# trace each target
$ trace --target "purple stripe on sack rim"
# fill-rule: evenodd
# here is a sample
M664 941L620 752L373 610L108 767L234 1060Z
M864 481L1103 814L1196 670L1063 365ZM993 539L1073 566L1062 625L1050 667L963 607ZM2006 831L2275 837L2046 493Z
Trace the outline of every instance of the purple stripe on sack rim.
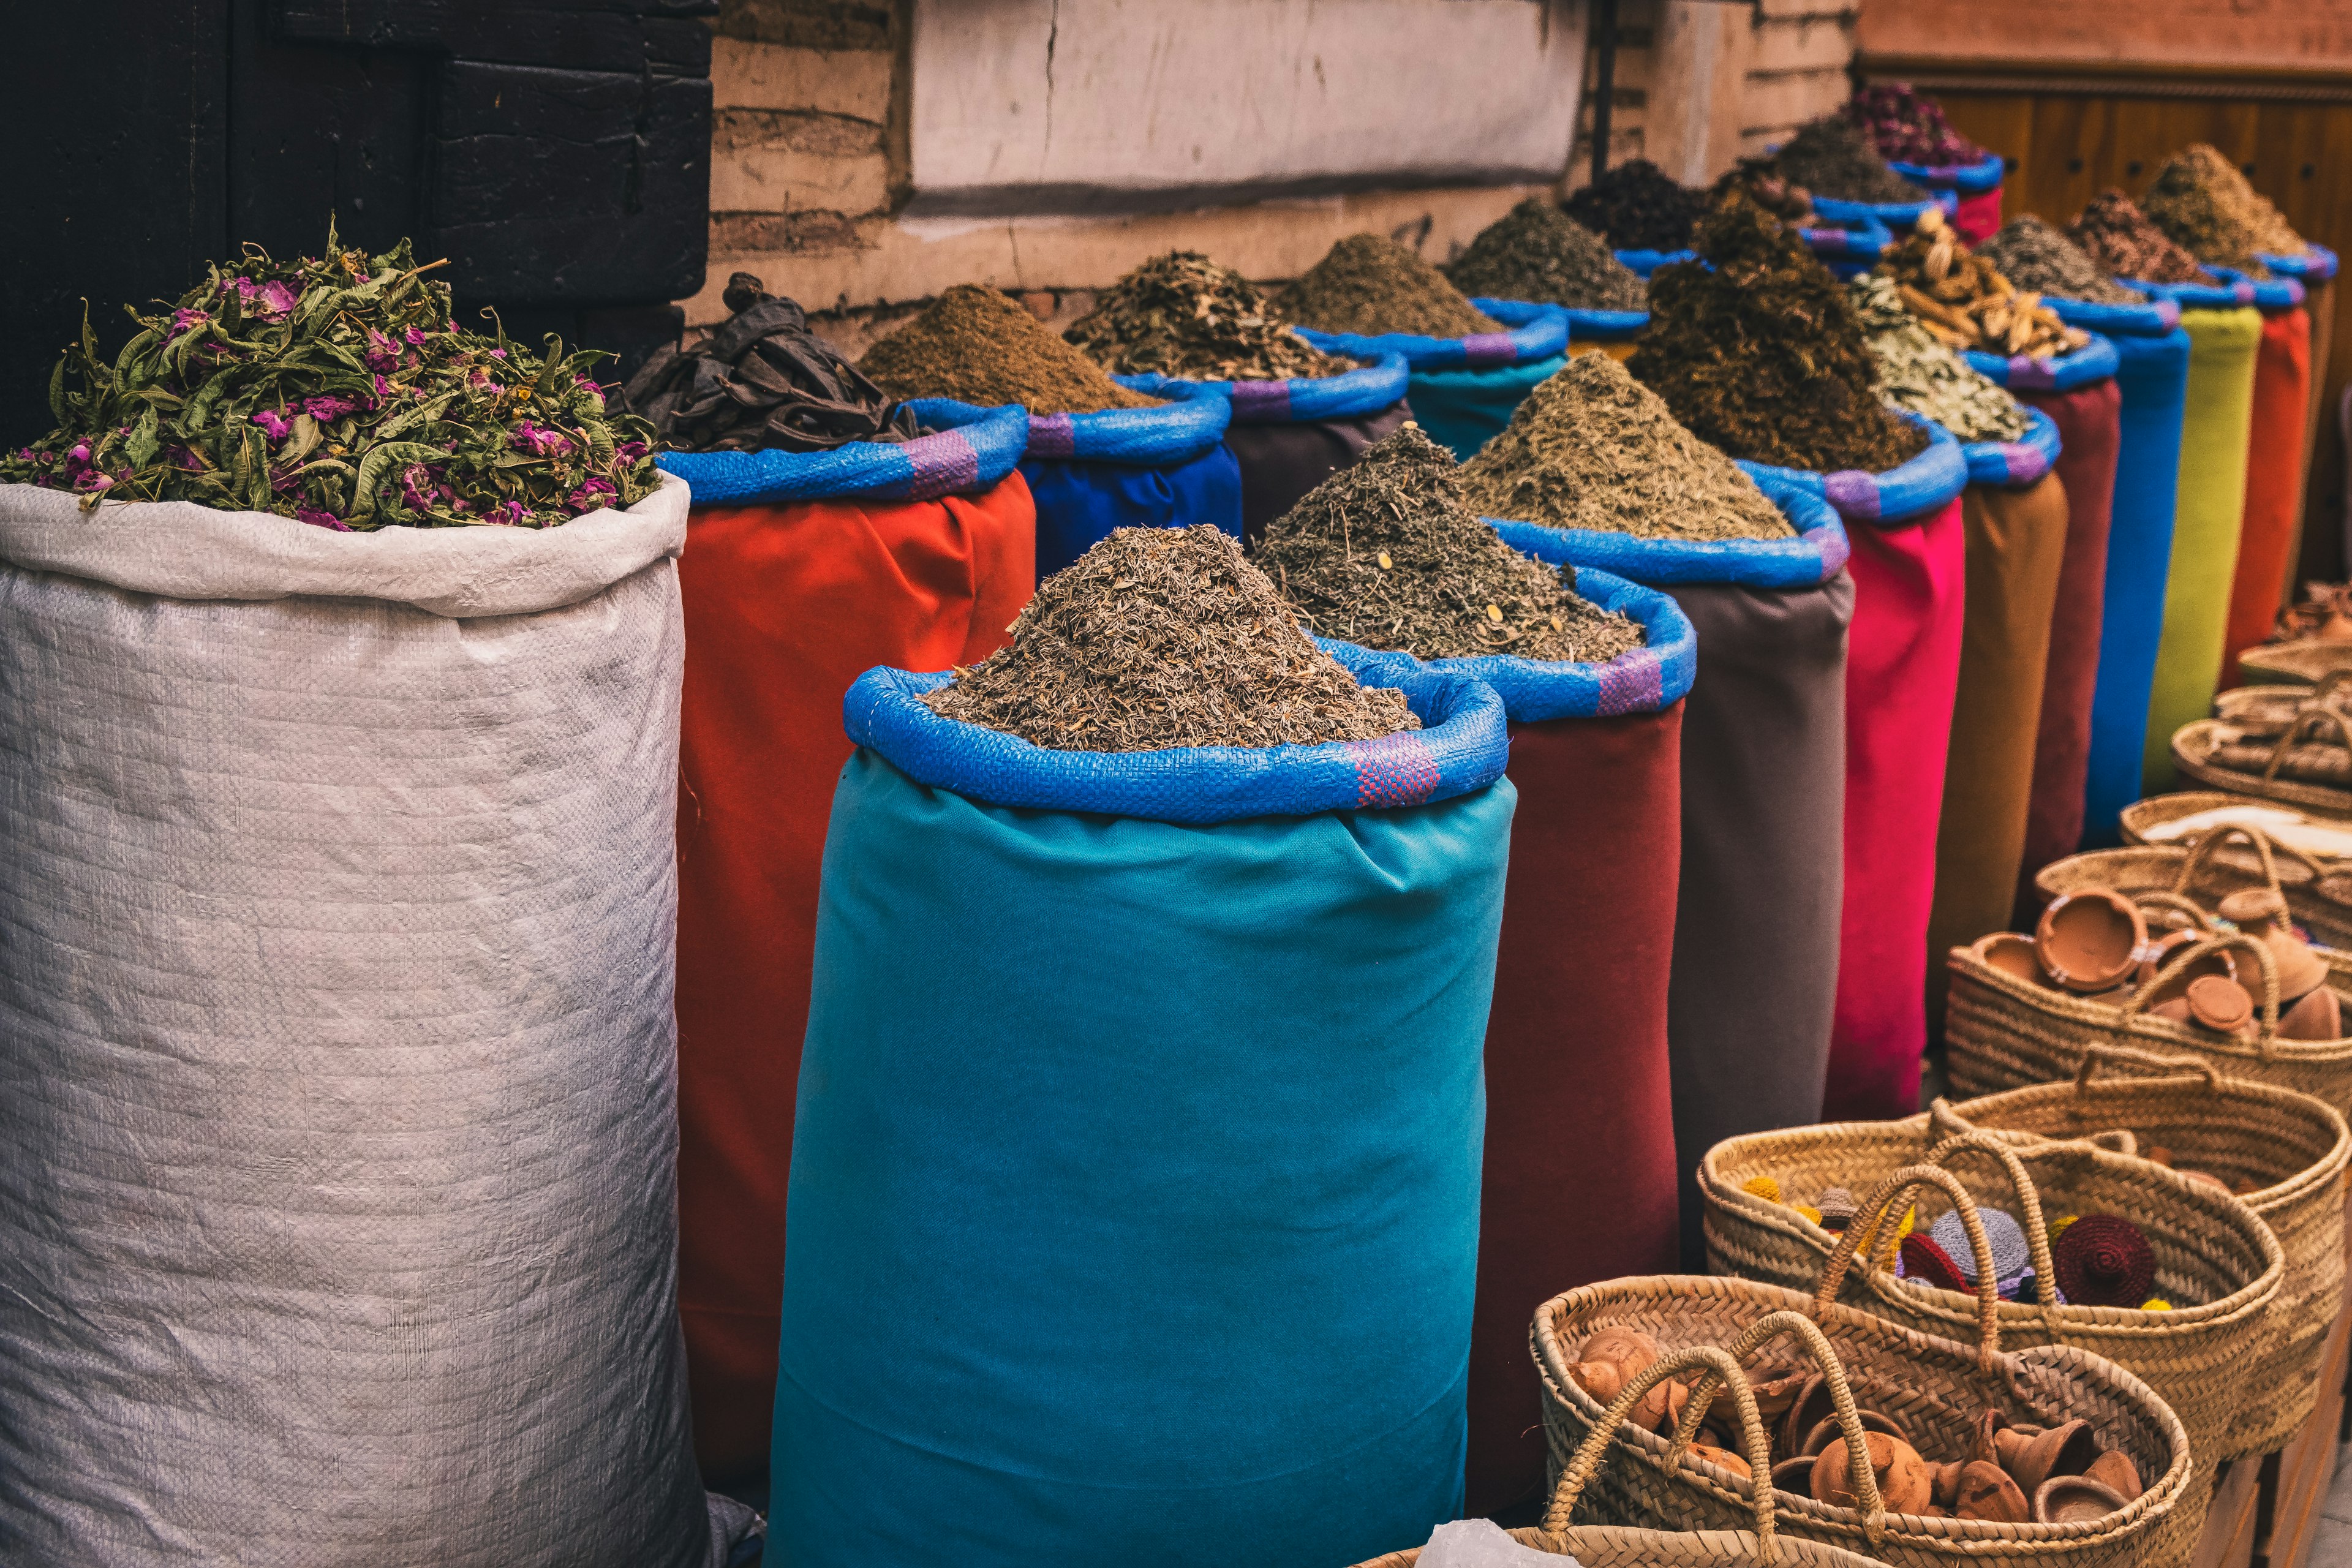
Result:
M1517 363L1518 357L1517 346L1510 332L1467 335L1460 341L1463 346L1465 365L1473 368L1505 365Z
M2252 304L2256 297L2256 287L2251 280L2238 279L2231 284L2231 294L2239 304Z
M1067 413L1045 416L1030 415L1030 430L1026 456L1051 458L1068 458L1076 456L1075 418Z
M1823 496L1845 517L1875 522L1880 515L1879 489L1875 475L1861 470L1839 470L1824 475L1822 480Z
M2045 357L2013 355L2008 359L2007 385L2011 388L2051 390L2055 388L2056 377L2053 362Z
M2040 477L2047 469L2043 453L2036 447L2017 442L1998 443L2011 483L2019 483Z
M1823 542L1820 549L1822 563L1821 578L1825 582L1844 568L1851 557L1852 551L1851 539L1841 527L1836 531L1834 540Z
M1645 647L1630 650L1600 666L1596 716L1612 716L1654 710L1659 706L1663 692L1663 667L1655 650Z
M908 499L925 501L971 488L977 483L980 470L980 455L960 430L950 430L904 443L899 448L914 467L908 484Z
M1290 385L1286 380L1236 381L1230 384L1230 400L1235 421L1244 423L1287 423L1290 418Z
M1418 805L1426 801L1441 782L1440 771L1426 745L1414 731L1403 731L1377 739L1347 742L1347 751L1358 776L1360 807L1394 807Z

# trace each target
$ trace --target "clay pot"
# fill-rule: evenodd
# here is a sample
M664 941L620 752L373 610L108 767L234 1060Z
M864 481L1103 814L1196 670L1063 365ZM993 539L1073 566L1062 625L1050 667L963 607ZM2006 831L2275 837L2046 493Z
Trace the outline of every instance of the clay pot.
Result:
M1717 1446L1695 1442L1687 1452L1696 1457L1721 1466L1734 1473L1745 1481L1753 1473L1748 1461L1738 1454Z
M1833 1412L1833 1403L1826 1381L1819 1373L1807 1374L1783 1417L1775 1437L1777 1450L1786 1458L1804 1454L1803 1441L1817 1425Z
M2253 998L2235 981L2212 975L2201 975L2189 983L2184 997L2191 1021L2206 1028L2225 1035L2250 1036L2256 1032Z
M1636 1331L1610 1327L1590 1335L1579 1351L1579 1362L1570 1369L1571 1378L1603 1407L1612 1403L1627 1384L1658 1359L1661 1350L1653 1337ZM1644 1411L1654 1405L1662 1409L1668 1396L1654 1388L1635 1408L1631 1419L1643 1426L1655 1425L1644 1417Z
M1612 1362L1579 1362L1569 1368L1570 1378L1597 1403L1605 1407L1612 1404L1622 1391L1626 1380L1620 1367Z
M1993 1434L1997 1461L2026 1493L2034 1494L2050 1478L2080 1476L2096 1458L2099 1450L2088 1423L2079 1418L2027 1435L2027 1428L2008 1428Z
M2101 1454L2084 1473L2084 1479L2097 1482L2110 1489L2126 1504L2141 1495L2143 1488L2135 1462L2121 1450L2110 1450Z
M2032 1509L2032 1522L2052 1524L2086 1522L2098 1520L2124 1509L2126 1500L2107 1486L2081 1475L2056 1476L2043 1482L2034 1492Z
M1798 1452L1816 1457L1833 1442L1841 1441L1840 1429L1833 1415L1814 1425L1805 1437ZM1865 1433L1875 1432L1907 1442L1907 1432L1899 1423L1877 1412L1858 1407L1856 1414Z
M2012 1478L1996 1463L1979 1459L1962 1465L1953 1506L1954 1516L1960 1519L2008 1523L2025 1523L2032 1513L2027 1495Z
M2278 1031L2279 1038L2302 1040L2331 1040L2343 1037L2341 1001L2332 986L2323 984L2282 1012Z
M2136 978L2138 984L2146 984L2154 980L2164 965L2185 949L2204 939L2208 933L2194 928L2183 928L2151 936L2149 944L2144 951L2147 955L2139 963Z
M1932 1499L1927 1464L1910 1445L1883 1432L1866 1432L1864 1441L1884 1506L1889 1513L1915 1514ZM1849 1485L1850 1456L1843 1441L1833 1443L1814 1457L1810 1480L1811 1493L1815 1500L1836 1507L1856 1508L1860 1500Z
M2140 948L2147 942L2145 919L2133 901L2110 889L2091 888L2060 897L2045 909L2037 928L2034 949L2042 969L2056 984L2069 991L2084 994L2110 990L2135 974Z
M2326 984L2329 972L2324 961L2293 931L2283 894L2272 888L2242 889L2221 899L2216 912L2269 947L2275 961L2282 1006Z
M1979 955L1994 969L2044 987L2050 984L2037 956L2032 940L2018 933L2003 932L1985 937L1979 946Z
M1634 1406L1629 1417L1635 1425L1662 1435L1670 1435L1681 1418L1690 1397L1690 1389L1673 1378L1654 1386Z
M1812 1374L1801 1372L1749 1384L1759 1417L1768 1425L1768 1436L1772 1435L1771 1428L1784 1415ZM1736 1399L1728 1389L1719 1388L1711 1401L1707 1419L1719 1433L1734 1433L1739 1429L1739 1415Z
M1932 1463L1927 1466L1931 1497L1936 1504L1948 1508L1956 1500L1960 1475L1965 1467L1964 1461L1945 1463Z
M1812 1456L1802 1456L1784 1459L1774 1465L1770 1471L1771 1485L1777 1489L1797 1496L1811 1496L1810 1482L1815 1461Z

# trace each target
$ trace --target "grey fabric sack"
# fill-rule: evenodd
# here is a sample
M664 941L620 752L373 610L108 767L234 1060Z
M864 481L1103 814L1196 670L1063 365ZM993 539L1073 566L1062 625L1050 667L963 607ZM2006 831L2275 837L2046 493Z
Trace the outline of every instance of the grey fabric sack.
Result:
M0 486L0 1563L402 1568L700 1568L718 1561L743 1510L707 1504L692 1462L676 1299L673 836L682 632L677 566L688 497L675 479L644 502L539 534L496 528L341 535L280 518L161 502L78 510L70 495Z

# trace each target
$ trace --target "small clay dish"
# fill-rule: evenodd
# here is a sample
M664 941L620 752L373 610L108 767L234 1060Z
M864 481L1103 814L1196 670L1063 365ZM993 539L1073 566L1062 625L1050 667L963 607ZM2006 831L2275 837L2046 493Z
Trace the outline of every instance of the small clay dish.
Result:
M2223 1035L2250 1036L2255 1032L2254 1001L2243 987L2235 981L2210 974L2200 976L2189 984L2184 999L2191 1021L2206 1028Z
M2061 1524L2094 1521L2123 1510L2127 1501L2114 1489L2084 1475L2055 1476L2042 1483L2032 1495L2032 1521L2038 1523Z
M1718 1465L1731 1471L1744 1480L1753 1473L1746 1458L1721 1447L1702 1443L1694 1443L1687 1452L1697 1458Z
M2034 948L2043 971L2062 988L2083 994L2113 989L2134 975L2147 936L2145 918L2131 900L2110 889L2090 888L2059 897L2044 910L2037 928Z
M2144 985L2153 981L2165 964L2185 949L2207 938L2210 933L2192 928L2184 928L2152 936L2137 970L2137 984Z
M1774 1465L1770 1472L1771 1484L1777 1489L1800 1497L1811 1497L1810 1478L1815 1461L1812 1456L1801 1456L1784 1459Z
M1840 1429L1833 1414L1815 1425L1806 1436L1799 1451L1805 1456L1818 1456L1832 1442L1840 1440ZM1873 1410L1857 1408L1859 1423L1866 1433L1874 1432L1906 1442L1908 1438L1906 1430L1894 1419Z
M2098 1448L2088 1422L2076 1418L2028 1436L2019 1427L1995 1433L1995 1450L2000 1464L2027 1494L2037 1495L2044 1482L2055 1477L2079 1477L2097 1458Z
M2129 1456L2119 1450L2109 1450L2101 1454L2084 1473L2084 1478L2110 1488L2126 1504L2141 1495L2143 1489L2137 1468Z
M2032 1512L2028 1496L2014 1479L1996 1463L1979 1459L1968 1462L1961 1467L1951 1511L1958 1519L2010 1523L2026 1523Z
M2048 977L2044 974L2032 939L2014 932L2000 932L1982 938L1977 947L1978 955L1994 969L2043 987L2049 984Z
M2283 1003L2299 998L2326 983L2329 972L2326 963L2292 928L2284 894L2268 887L2241 889L2221 899L2216 912L2270 948L2278 970L2279 993Z
M2322 984L2282 1013L2278 1031L2279 1038L2304 1040L2331 1040L2343 1037L2341 1001L2331 985Z

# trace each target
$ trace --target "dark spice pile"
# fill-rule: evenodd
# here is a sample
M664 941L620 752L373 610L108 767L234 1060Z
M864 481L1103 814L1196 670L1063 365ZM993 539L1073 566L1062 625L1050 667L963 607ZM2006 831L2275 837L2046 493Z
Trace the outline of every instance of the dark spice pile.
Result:
M2111 187L2094 197L2069 225L2066 233L2096 264L2116 278L2159 283L2202 283L2210 281L2195 258L2177 245L2118 189Z
M1975 251L2019 288L2075 300L2117 305L2144 303L2145 295L2116 283L2080 246L2034 215L2025 214L2008 221L2001 229L1977 247Z
M1409 422L1305 496L1291 511L1271 522L1255 558L1309 626L1328 637L1430 658L1506 655L1550 661L1602 662L1643 643L1643 628L1624 616L1602 611L1575 594L1573 570L1547 565L1514 550L1466 508L1455 459Z
M1909 83L1878 83L1859 90L1844 108L1846 117L1865 129L1877 153L1885 159L1931 167L1946 167L1980 163L1987 151L1952 129L1937 101L1918 93Z
M1711 205L1732 200L1743 200L1788 225L1804 224L1814 217L1810 190L1784 176L1771 158L1742 158L1715 182L1708 194Z
M1816 197L1870 204L1909 204L1925 200L1925 193L1904 181L1889 168L1863 128L1841 114L1831 114L1804 124L1772 157L1777 170L1787 181L1805 187Z
M1157 405L1159 401L1117 385L1101 368L1042 325L1034 316L999 290L961 284L946 290L919 317L871 346L858 366L879 388L897 397L943 396L982 406L1019 404L1036 415L1074 414Z
M1327 377L1353 369L1352 361L1318 353L1274 318L1265 296L1243 276L1197 252L1171 251L1133 269L1100 296L1096 309L1068 328L1063 336L1107 370L1120 374L1155 374L1192 380L1276 380Z
M1243 559L1239 542L1213 526L1118 529L1044 584L1013 623L1010 645L920 699L942 717L994 729L1054 751L1123 752L1194 746L1267 747L1373 739L1422 726L1398 689L1364 687L1305 634L1264 573Z
M268 512L338 531L490 524L548 528L600 508L633 505L657 488L646 423L612 414L588 372L607 354L596 350L568 354L551 335L543 360L506 341L457 330L446 286L425 279L407 240L375 257L341 247L331 223L325 257L279 263L254 246L156 315L130 314L140 330L117 355L102 356L88 322L52 377L49 400L59 427L31 446L0 457L0 480L77 491L87 507L100 500L188 501L209 507Z
M1644 281L1616 260L1606 242L1545 199L1529 196L1475 237L1462 256L1442 270L1465 295L1559 304L1582 310L1638 310L1646 307Z
M1502 331L1501 325L1475 308L1437 268L1403 246L1383 237L1361 234L1339 240L1323 258L1290 285L1275 302L1283 320L1320 331L1360 334L1409 333L1442 339Z
M1819 471L1855 468L1883 472L1920 451L1927 434L1889 413L1881 400L1875 367L1846 290L1801 242L1749 203L1730 202L1716 210L1702 227L1700 251L1713 269L1695 260L1661 268L1651 279L1652 324L1626 367L1659 395L1685 427L1735 458Z
M1602 236L1612 248L1670 252L1688 247L1707 206L1706 192L1680 184L1648 160L1639 159L1608 168L1598 179L1572 194L1564 204L1567 216L1588 229Z
M2212 145L2194 144L2165 163L2139 204L2147 216L2200 261L2267 276L2257 252L2299 257L2308 248L2273 204L2254 191L2239 169Z
M769 295L759 277L737 271L721 296L732 316L691 348L666 345L650 356L625 388L625 405L650 420L664 446L684 451L779 449L793 452L820 451L859 441L900 442L926 433L905 405L893 401L807 326L803 308L788 298Z
M1642 536L1706 540L1788 538L1795 531L1742 469L1676 422L1664 402L1606 353L1581 354L1534 389L1516 410L1508 426L1461 468L1464 500L1477 515Z

